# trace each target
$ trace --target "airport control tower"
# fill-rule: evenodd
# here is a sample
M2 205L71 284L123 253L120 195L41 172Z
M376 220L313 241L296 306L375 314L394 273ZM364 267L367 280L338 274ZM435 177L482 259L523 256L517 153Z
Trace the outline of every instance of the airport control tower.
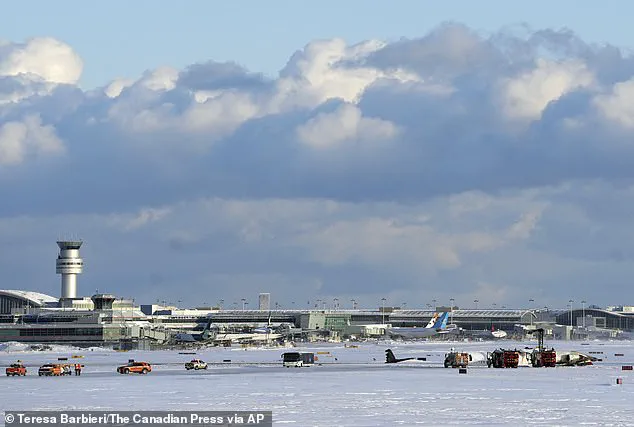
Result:
M77 298L77 274L81 274L83 270L83 261L80 257L79 250L83 242L81 241L57 241L60 251L56 263L56 273L61 275L61 298Z

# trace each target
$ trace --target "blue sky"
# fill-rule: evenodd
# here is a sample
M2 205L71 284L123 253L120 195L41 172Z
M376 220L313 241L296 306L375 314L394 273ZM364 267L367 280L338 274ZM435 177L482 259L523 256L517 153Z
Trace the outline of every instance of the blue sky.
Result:
M0 18L0 37L15 42L34 36L51 36L70 44L84 60L84 71L80 84L85 88L100 86L117 77L136 78L145 70L165 64L179 68L196 62L212 59L217 61L234 60L254 71L273 75L283 67L292 53L314 39L340 37L351 43L374 38L389 40L420 37L443 21L459 21L477 30L490 31L525 22L535 29L568 27L590 42L606 42L625 47L634 46L634 32L631 28L631 17L634 13L634 3L626 1L605 3L569 0L516 2L507 0L491 1L374 1L370 0L272 1L226 1L194 0L184 1L112 0L108 2L21 0L3 2Z

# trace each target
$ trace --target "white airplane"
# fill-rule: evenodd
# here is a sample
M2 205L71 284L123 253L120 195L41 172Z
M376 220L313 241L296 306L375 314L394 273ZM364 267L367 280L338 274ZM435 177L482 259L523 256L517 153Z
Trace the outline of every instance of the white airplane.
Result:
M270 333L219 333L214 337L214 341L226 342L229 341L239 343L239 342L260 341L276 340L282 337L282 334Z
M467 336L475 338L488 339L501 339L507 337L508 333L502 330L497 330L492 326L491 331L485 330L462 330Z
M386 329L387 333L392 336L399 336L405 338L424 338L434 336L438 334L447 333L451 331L451 329L447 328L448 312L444 312L439 315L436 313L425 327L391 327Z

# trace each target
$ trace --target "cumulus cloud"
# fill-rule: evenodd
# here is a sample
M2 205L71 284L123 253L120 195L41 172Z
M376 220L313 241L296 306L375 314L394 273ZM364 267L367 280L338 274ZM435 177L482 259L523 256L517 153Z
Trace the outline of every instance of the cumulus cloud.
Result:
M634 108L630 100L634 94L634 78L623 82L619 82L612 87L609 93L597 96L594 101L597 108L606 118L626 128L630 129L634 128Z
M19 43L0 45L0 76L19 76L24 75L53 83L74 84L78 82L84 64L78 54L68 45L58 40L51 38L34 38L24 43Z
M332 113L321 113L296 129L299 141L316 149L334 147L346 141L356 141L364 143L392 139L397 133L397 128L391 123L385 120L363 117L361 111L353 105L345 104Z
M516 77L508 79L504 86L505 112L512 117L533 120L539 118L549 103L558 99L569 91L589 86L593 83L594 77L587 69L584 63L576 61L557 63L539 58L535 68Z
M548 30L483 34L460 24L444 24L419 38L387 42L371 40L351 45L340 39L314 41L294 52L278 75L270 78L232 62L209 61L178 69L167 67L148 70L136 79L116 79L103 87L85 92L76 86L84 65L73 48L56 39L44 38L0 45L0 198L12 202L0 204L0 234L16 238L15 224L27 233L32 221L47 218L51 227L73 227L71 218L94 239L122 239L124 254L139 257L138 263L153 274L127 271L142 286L180 289L179 279L206 290L212 282L255 294L264 286L287 294L297 285L326 298L339 293L369 301L389 292L391 298L461 297L472 298L474 290L512 301L524 301L530 287L535 298L547 299L553 285L568 294L583 281L583 292L593 295L592 280L606 280L617 290L630 272L624 261L633 255L624 237L634 232L620 212L631 210L634 175L633 112L628 100L634 89L634 58L615 47L589 45L569 31ZM180 270L172 273L149 259L178 257ZM124 279L97 268L98 274L112 284ZM611 269L606 279L595 272L598 267ZM63 161L43 161L63 153Z
M21 163L29 156L48 155L53 155L58 154L64 151L64 146L62 142L55 133L55 129L49 125L42 125L41 119L37 116L26 116L23 121L11 121L0 125L0 165L13 165Z
M77 84L82 72L83 63L78 54L68 45L58 40L51 38L33 38L23 43L12 43L0 44L0 104L19 101L34 95L46 95L59 84Z

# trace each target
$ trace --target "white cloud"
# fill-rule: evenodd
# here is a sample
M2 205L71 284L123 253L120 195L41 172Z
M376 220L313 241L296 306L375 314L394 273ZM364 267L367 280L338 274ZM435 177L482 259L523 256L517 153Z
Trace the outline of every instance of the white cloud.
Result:
M626 81L615 84L610 93L597 96L594 101L596 107L606 118L617 123L626 128L634 129L634 106L632 102L634 98L634 78Z
M131 86L135 82L130 79L115 79L107 85L104 89L104 93L110 98L115 98L119 96L124 89Z
M542 213L542 209L524 213L510 228L507 233L507 237L511 239L526 239L530 237L531 233L536 227L538 223L540 217Z
M346 61L361 61L386 45L382 42L374 40L349 46L341 39L317 41L310 43L302 50L295 53L281 73L281 77L277 83L277 94L271 104L271 111L284 110L297 106L314 107L330 99L340 99L346 102L355 103L363 93L365 89L380 79L389 78L404 82L411 81L418 81L419 77L414 73L397 68L387 71L380 70L374 67L356 66L347 66Z
M10 43L0 44L0 105L19 102L35 95L46 96L60 84L76 84L81 76L83 65L81 58L69 45L52 38L33 38L24 43Z
M594 77L585 64L577 60L558 62L538 58L534 69L525 72L518 76L507 79L503 85L504 111L512 118L534 120L540 117L545 107L551 102L558 99L568 91L593 85Z
M397 127L388 121L372 118L363 117L361 111L356 106L349 104L344 104L332 113L321 113L296 129L299 141L315 149L324 148L333 148L347 141L355 142L361 146L374 141L384 141L395 137L398 132Z
M80 78L83 67L83 62L77 53L68 45L58 40L51 38L33 38L22 44L9 44L0 46L0 76L19 76L23 75L36 77L48 82L54 83L75 84Z
M372 267L395 268L404 268L424 272L457 268L461 266L462 255L470 253L488 252L514 243L515 240L527 240L530 236L530 232L536 225L539 216L532 212L521 216L516 223L498 231L489 231L469 230L449 232L431 223L420 223L407 218L397 218L366 216L358 217L353 220L339 221L309 228L294 238L295 244L308 251L315 260L326 265L345 265L352 262L365 264Z
M159 67L157 69L145 72L142 78L138 82L139 84L148 89L154 91L164 91L173 89L177 83L179 71L171 67Z
M57 136L53 127L49 125L43 125L39 116L27 116L21 121L12 121L0 125L0 165L15 165L24 162L28 156L49 155L55 155L64 151L64 146L61 140Z
M160 221L170 214L173 210L169 207L165 207L161 208L144 208L134 214L122 214L112 215L107 222L113 227L126 231L130 231L138 229L152 223Z

